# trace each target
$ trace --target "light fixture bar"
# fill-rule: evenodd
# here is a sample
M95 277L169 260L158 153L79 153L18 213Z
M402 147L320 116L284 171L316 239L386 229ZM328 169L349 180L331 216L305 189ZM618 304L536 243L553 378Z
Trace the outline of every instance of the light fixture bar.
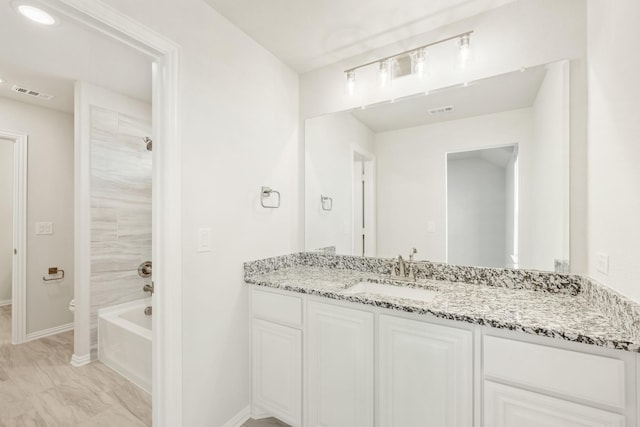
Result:
M400 56L405 55L418 50L424 49L443 43L466 36L469 37L474 31L473 30L462 33L443 39L424 45L414 48L389 56L379 59L348 69L343 72L347 73L354 72L354 71L368 66L386 61Z

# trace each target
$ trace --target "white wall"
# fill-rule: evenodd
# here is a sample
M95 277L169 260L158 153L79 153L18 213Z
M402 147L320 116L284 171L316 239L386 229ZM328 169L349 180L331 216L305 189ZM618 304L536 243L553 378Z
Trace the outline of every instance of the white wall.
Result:
M299 191L298 86L298 75L200 0L172 0L152 1L106 0L110 5L178 43L182 48L183 225L183 385L184 426L221 426L250 403L250 386L248 292L243 280L242 262L299 250ZM260 188L263 184L283 193L281 209L262 209L259 202ZM211 228L213 251L205 253L196 253L198 228Z
M507 145L518 143L521 157L529 156L531 133L531 109L521 109L506 112L380 133L375 135L375 152L377 159L377 241L378 256L392 256L406 252L412 245L418 249L417 258L440 262L446 262L446 153ZM521 186L527 186L528 167L526 162L521 167ZM427 233L429 220L435 222L435 233ZM520 244L527 245L526 240Z
M531 206L522 206L521 215L528 215L530 227L521 229L522 236L532 245L523 247L520 256L536 268L554 271L554 260L569 260L569 174L569 130L568 63L560 62L549 65L544 79L532 108L533 131L530 169L532 178L530 182L532 186L523 190L531 196Z
M352 254L353 221L352 216L352 189L353 147L359 147L369 153L374 151L374 133L361 122L349 114L324 115L323 116L307 120L305 124L306 139L305 144L306 170L305 189L306 199L305 204L306 250L312 250L335 245L338 254ZM320 194L333 197L333 211L323 211L320 204Z
M602 0L589 0L588 5L588 79L589 101L588 190L588 241L589 275L635 300L640 302L640 287L637 282L640 275L640 228L637 223L640 212L640 121L638 117L638 101L640 97L640 86L638 79L640 60L633 47L638 41L637 24L640 19L640 3L636 0L618 0L614 2ZM597 271L597 253L607 254L609 258L608 276Z
M506 253L506 168L480 158L455 159L450 157L447 162L447 242L448 262L452 264L493 267L505 267Z
M13 141L0 138L0 305L11 302L12 288L13 234L13 167Z
M0 128L21 132L28 134L27 231L27 283L26 302L27 308L26 327L29 334L73 322L73 315L68 310L68 303L73 297L74 270L73 257L73 169L73 115L3 98L0 98ZM48 267L55 266L65 270L65 279L61 281L43 282L42 277L46 275ZM35 223L42 221L53 222L54 235L35 235Z

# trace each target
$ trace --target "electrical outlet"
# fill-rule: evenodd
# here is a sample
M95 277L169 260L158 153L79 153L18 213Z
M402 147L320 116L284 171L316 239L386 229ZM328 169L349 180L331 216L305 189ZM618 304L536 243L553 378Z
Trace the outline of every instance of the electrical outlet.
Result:
M36 222L36 235L52 235L53 233L53 223L51 222Z
M197 252L211 252L211 229L207 228L200 228L198 234L198 243Z
M599 273L606 275L608 275L609 267L609 257L607 254L601 253L597 253L597 263L596 268Z

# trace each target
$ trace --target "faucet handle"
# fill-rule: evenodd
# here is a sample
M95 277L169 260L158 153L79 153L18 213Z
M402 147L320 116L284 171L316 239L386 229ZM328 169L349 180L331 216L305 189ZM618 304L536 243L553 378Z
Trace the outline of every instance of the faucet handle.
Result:
M409 268L408 278L411 280L415 280L416 279L413 265L410 265Z

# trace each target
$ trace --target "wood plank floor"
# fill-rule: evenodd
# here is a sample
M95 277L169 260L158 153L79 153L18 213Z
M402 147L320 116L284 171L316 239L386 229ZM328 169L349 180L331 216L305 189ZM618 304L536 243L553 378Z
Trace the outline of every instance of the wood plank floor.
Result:
M151 426L151 396L98 361L76 369L69 364L73 349L73 332L64 333L15 346L11 344L11 306L0 307L0 426L32 426L55 427L59 426L106 427Z
M274 418L267 418L265 419L255 420L251 419L244 423L241 427L290 427L289 425L282 422Z

